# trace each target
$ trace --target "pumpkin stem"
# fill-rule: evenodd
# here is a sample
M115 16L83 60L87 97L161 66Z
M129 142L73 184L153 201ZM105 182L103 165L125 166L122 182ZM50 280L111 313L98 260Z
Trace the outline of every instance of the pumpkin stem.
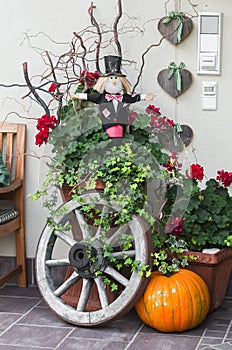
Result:
M170 277L176 273L177 272L172 272L168 271L164 274L166 277Z

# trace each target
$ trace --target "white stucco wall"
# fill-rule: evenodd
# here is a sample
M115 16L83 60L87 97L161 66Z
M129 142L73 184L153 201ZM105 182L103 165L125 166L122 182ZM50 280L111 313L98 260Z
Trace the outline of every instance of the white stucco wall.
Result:
M231 87L232 69L231 60L232 54L231 35L232 31L231 12L231 0L198 0L197 11L221 11L223 15L222 48L222 70L220 76L205 76L197 75L197 18L193 19L194 23L194 29L187 39L177 46L170 44L167 40L163 40L161 46L152 49L146 57L146 64L141 81L136 92L152 92L156 94L154 104L161 108L162 113L175 121L190 125L194 131L194 139L189 149L191 155L191 147L196 149L197 161L206 167L206 176L215 176L217 170L222 168L232 170L232 139L231 135L232 125L232 104ZM7 84L17 83L24 84L22 69L22 63L27 60L29 67L29 74L34 75L42 72L44 68L43 62L35 49L30 46L25 38L25 33L36 37L30 40L37 47L53 51L57 48L43 33L58 42L66 42L72 39L74 31L78 31L89 24L89 19L87 11L91 1L71 0L67 3L63 1L27 0L5 2L1 5L0 22L1 33L0 38L1 55L0 60L0 84ZM164 0L123 0L123 12L135 19L128 21L145 30L144 34L136 37L133 33L120 37L124 59L134 59L137 63L136 68L140 68L141 60L141 55L150 44L158 43L160 35L157 29L158 20L165 15ZM12 88L8 89L0 87L0 122L7 117L7 121L22 122L27 123L27 151L29 155L35 152L40 155L44 152L43 147L39 148L34 145L35 127L35 121L31 118L41 116L43 112L38 106L33 106L28 113L29 100L20 99L28 92L27 88ZM171 61L175 61L178 65L182 60L194 76L194 81L191 87L182 95L178 99L174 99L161 89L156 80L157 75L160 70L166 68ZM26 198L26 229L27 257L34 257L37 242L45 222L46 215L40 202L33 202L30 198ZM218 82L218 111L201 111L201 87L204 80ZM26 159L26 194L35 192L38 187L41 176L40 161L28 155ZM114 19L117 0L95 0L96 9L95 15L99 22L111 26ZM0 255L13 255L14 251L9 244L13 238L9 237L1 241L0 250ZM177 1L182 3L182 11L193 16L193 11L188 0ZM134 67L127 70L127 76L133 85L138 77ZM170 0L167 6L169 11L175 9L175 0ZM16 112L30 119L19 119L16 114L7 115L11 112ZM115 54L115 51L107 49L105 54ZM125 14L120 23L124 22L128 19Z

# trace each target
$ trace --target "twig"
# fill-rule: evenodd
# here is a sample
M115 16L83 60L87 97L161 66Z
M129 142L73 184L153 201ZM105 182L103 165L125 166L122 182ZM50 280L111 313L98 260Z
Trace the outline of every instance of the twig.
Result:
M49 109L46 104L41 98L38 94L35 89L32 85L28 76L27 62L24 62L23 65L23 70L25 79L28 87L36 99L39 104L44 108L45 112L48 116L50 116L50 112Z
M198 4L193 4L191 0L187 0L190 5L195 13L197 18L199 15L196 9L196 6L197 8Z
M49 61L51 69L51 73L52 73L55 84L56 90L59 97L58 98L58 106L57 110L58 124L60 123L60 111L62 107L62 100L63 96L60 92L59 87L56 76L55 71L53 64L53 63L49 54L48 51L45 51L47 57Z
M102 41L102 35L100 27L93 14L93 9L94 9L97 7L93 5L93 2L91 2L91 5L88 10L88 15L89 13L91 19L91 23L95 28L96 26L97 33L98 35L98 39L96 49L96 69L101 75L101 72L99 64L100 49Z
M24 85L15 83L13 84L8 84L10 85L6 84L0 84L0 87L8 88L17 87L27 87L27 85Z
M132 90L132 93L134 93L135 89L139 83L145 63L145 57L148 52L154 47L156 47L160 46L163 40L166 36L163 36L157 44L154 44L150 45L142 55L142 64L140 68L139 74L136 82ZM168 35L170 35L169 33Z
M117 15L115 20L113 26L114 39L118 50L118 54L121 58L122 54L121 45L119 42L118 37L118 28L117 28L119 21L122 16L122 5L121 0L118 0L118 15Z

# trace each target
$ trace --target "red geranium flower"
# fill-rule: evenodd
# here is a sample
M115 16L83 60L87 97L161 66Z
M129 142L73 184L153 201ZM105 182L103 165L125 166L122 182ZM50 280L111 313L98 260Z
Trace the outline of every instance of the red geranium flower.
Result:
M35 136L36 140L35 144L41 146L42 143L46 143L48 139L50 129L52 129L57 125L58 121L55 116L49 116L45 114L40 118L38 120L36 127L39 131L39 133Z
M40 130L38 134L36 134L35 139L36 139L35 144L41 146L42 144L47 142L49 134L49 129L42 129L44 130Z
M178 158L176 154L176 152L173 152L171 156L169 158L169 162L163 165L167 168L165 169L169 172L177 171L177 170L181 169L182 165L183 164L178 162Z
M57 87L60 87L60 84L59 83L55 83L53 82L50 86L48 90L48 91L53 93L54 92L55 92Z
M38 130L47 129L51 128L52 130L54 127L58 122L58 121L55 116L49 116L45 114L46 115L44 115L40 118L38 120L36 127Z
M165 229L167 232L171 232L176 236L177 236L183 233L183 227L185 218L175 217L173 217L170 221L170 222L166 224Z
M128 119L128 123L130 124L134 122L134 121L138 115L138 113L134 111L130 111L130 115Z
M229 187L231 185L232 181L232 172L227 172L229 171L220 170L222 171L217 171L218 176L216 177L216 181L217 180L223 183L224 187Z
M161 114L160 112L160 108L158 108L153 105L149 105L146 109L146 113L148 114L157 115L155 116L160 116Z
M197 164L192 164L190 167L189 173L187 170L186 174L188 178L199 180L201 181L203 179L204 175L204 169L201 165Z
M83 86L86 83L88 87L92 87L96 82L96 81L99 77L99 72L97 71L93 72L83 71L82 70L81 75L83 78L80 79L80 82Z

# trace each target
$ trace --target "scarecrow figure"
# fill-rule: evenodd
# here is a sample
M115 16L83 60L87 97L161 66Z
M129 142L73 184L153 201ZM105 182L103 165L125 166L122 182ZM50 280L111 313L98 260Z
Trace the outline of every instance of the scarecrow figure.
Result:
M99 105L100 109L103 128L111 139L123 138L124 131L128 125L129 111L129 104L144 100L153 101L153 94L150 93L146 94L140 94L130 95L131 89L130 84L124 75L120 72L121 62L121 57L117 56L106 56L104 57L106 73L101 75L93 88L99 93L94 93L90 94L86 93L71 94L72 98L76 98L89 101Z

